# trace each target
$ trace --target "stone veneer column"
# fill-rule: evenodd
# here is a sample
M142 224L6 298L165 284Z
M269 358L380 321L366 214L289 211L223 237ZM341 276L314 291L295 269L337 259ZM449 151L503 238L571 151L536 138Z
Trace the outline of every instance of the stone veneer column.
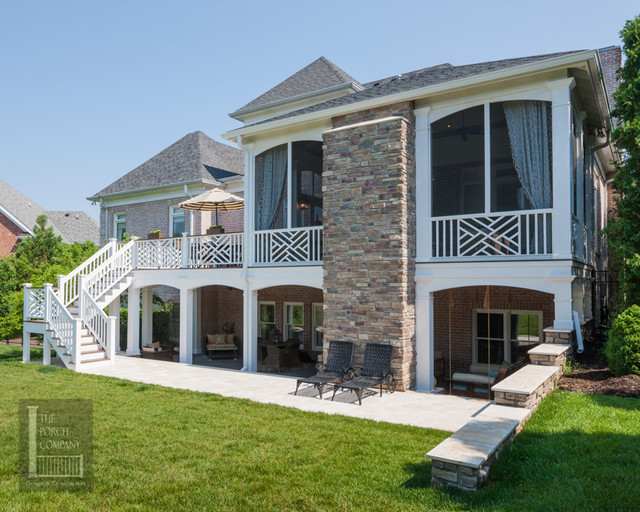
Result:
M325 324L325 340L346 339L354 342L354 365L362 364L365 342L389 342L394 346L392 366L400 390L415 386L415 200L414 119L412 102L405 102L389 106L333 118L333 129L324 134L323 202L324 226L323 252Z

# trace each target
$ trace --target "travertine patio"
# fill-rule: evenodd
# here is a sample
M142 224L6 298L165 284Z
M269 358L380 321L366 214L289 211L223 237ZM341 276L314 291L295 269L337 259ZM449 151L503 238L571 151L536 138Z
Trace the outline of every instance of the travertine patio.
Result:
M422 393L411 391L368 395L363 401L363 405L358 407L355 395L348 393L337 394L335 401L331 401L331 392L325 392L323 401L319 399L314 388L301 387L298 396L294 396L296 377L251 373L123 356L117 356L112 366L93 367L86 365L82 372L145 383L209 393L296 408L305 411L321 412L454 432L473 419L522 421L529 412L525 409L496 405L484 400L438 394Z

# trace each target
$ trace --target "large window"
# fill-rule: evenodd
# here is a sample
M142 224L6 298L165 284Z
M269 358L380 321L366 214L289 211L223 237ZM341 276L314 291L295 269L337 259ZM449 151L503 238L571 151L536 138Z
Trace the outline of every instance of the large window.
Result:
M185 211L177 207L171 207L170 212L170 223L169 236L175 237L180 236L184 233L185 229Z
M289 339L293 338L298 339L302 344L304 341L304 307L302 303L288 303L284 302L284 330L283 335L285 339Z
M551 110L549 102L535 101L511 101L481 105L457 112L431 124L432 184L432 216L441 216L551 208L551 161Z
M476 363L498 365L504 361L515 362L520 356L526 356L527 351L541 342L542 330L542 311L536 311L475 310L474 317L475 336L474 341L474 358Z
M255 164L256 179L255 184L256 203L255 230L263 230L322 225L322 143L317 141L300 141L285 144L269 149L256 157Z
M123 241L126 236L126 213L118 213L114 215L114 237L119 241Z
M276 330L276 325L275 318L276 320L275 303L273 302L259 302L259 323L260 337L272 341Z
M313 350L323 350L323 333L319 330L323 325L323 305L320 303L313 303L312 307L313 309Z

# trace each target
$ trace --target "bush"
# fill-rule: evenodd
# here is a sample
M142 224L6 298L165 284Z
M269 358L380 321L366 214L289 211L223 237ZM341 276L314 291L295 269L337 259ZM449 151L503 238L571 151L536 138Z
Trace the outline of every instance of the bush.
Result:
M621 312L614 320L611 329L608 334L608 340L605 346L605 353L609 366L610 371L616 376L626 375L631 373L640 375L640 306L634 305Z

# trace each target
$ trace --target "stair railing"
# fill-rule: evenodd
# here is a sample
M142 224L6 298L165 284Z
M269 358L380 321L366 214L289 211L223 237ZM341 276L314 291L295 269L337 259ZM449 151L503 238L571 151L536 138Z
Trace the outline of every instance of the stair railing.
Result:
M58 346L62 345L71 356L71 360L76 366L77 371L80 366L80 340L82 321L78 318L74 318L53 290L53 285L49 283L44 284L45 293L45 321L56 339L51 341Z
M79 304L79 314L81 319L89 331L105 351L110 361L112 361L116 351L115 346L117 323L117 317L107 315L103 309L98 304L83 286L84 276L80 276L80 283L81 290Z
M112 256L92 272L82 278L83 287L96 302L119 281L129 273L133 268L133 254L135 246L135 239L117 249Z

